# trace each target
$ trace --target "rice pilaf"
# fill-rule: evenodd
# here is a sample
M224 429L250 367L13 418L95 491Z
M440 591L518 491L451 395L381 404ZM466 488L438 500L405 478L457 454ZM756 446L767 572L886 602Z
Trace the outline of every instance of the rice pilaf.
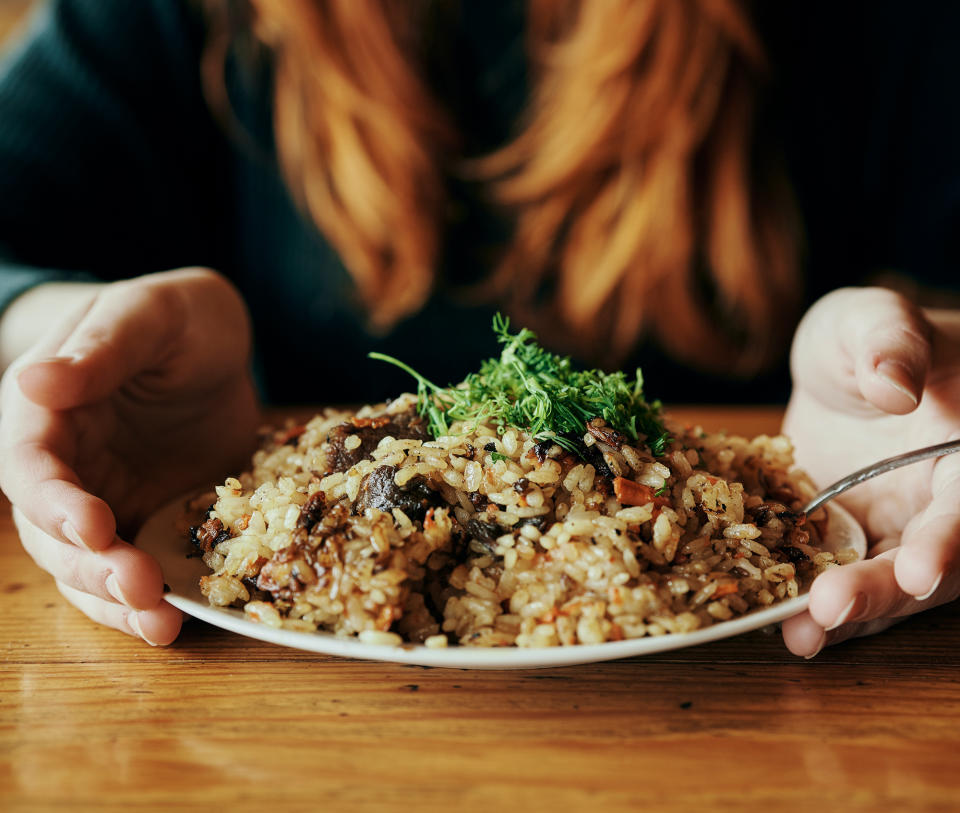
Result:
M417 396L407 394L391 402L350 412L327 410L304 425L271 432L248 470L197 503L211 508L190 534L212 574L202 579L201 589L212 605L242 607L249 618L271 626L357 637L368 643L536 647L593 643L693 631L800 594L818 573L847 559L820 549L826 513L803 522L797 511L815 490L806 475L792 469L792 448L784 436L747 439L664 422L669 439L653 452L641 433L635 440L598 417L585 423L579 452L516 427L473 421L451 421L446 434L432 438L417 410Z

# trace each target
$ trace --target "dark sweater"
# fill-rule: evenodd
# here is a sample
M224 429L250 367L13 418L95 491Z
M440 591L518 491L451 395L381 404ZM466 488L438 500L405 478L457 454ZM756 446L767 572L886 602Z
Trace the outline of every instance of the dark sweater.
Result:
M267 397L276 402L348 401L385 398L411 385L406 375L365 358L370 349L397 355L438 382L457 381L495 348L488 328L493 308L463 302L455 284L483 274L482 258L503 230L468 189L458 189L464 217L447 242L441 285L426 307L385 337L370 336L350 294L349 278L335 251L291 200L278 171L271 134L269 78L231 63L227 79L236 116L260 146L251 151L219 125L204 101L198 70L204 39L203 21L180 0L58 0L41 12L0 69L0 309L33 284L60 279L116 279L190 264L214 267L232 278L249 304L254 324L258 375ZM880 269L901 269L924 283L957 290L960 253L960 119L954 86L960 61L955 43L960 6L954 3L768 3L759 24L775 63L775 81L765 115L765 135L782 143L808 230L808 302L835 286L860 283ZM526 98L522 3L464 1L454 37L456 110L471 149L480 152L499 145L514 131ZM667 400L782 401L788 390L785 366L737 386L684 370L650 342L636 351L651 394Z

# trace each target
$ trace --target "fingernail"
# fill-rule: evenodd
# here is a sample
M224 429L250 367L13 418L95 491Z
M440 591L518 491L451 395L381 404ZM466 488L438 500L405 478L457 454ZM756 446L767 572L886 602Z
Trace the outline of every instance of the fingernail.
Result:
M854 609L861 597L858 593L841 612L832 624L826 628L826 632L836 629L848 621L853 614Z
M61 526L61 533L67 540L76 546L89 551L93 550L85 542L70 521L64 521Z
M117 577L114 573L110 573L105 580L105 589L116 601L129 607L133 606L129 600L125 596L121 588Z
M152 646L158 646L158 644L145 635L142 629L136 612L131 612L127 617L127 623L136 634L147 643Z
M810 660L820 653L824 647L826 642L826 631L823 631L820 637L815 649L811 654L804 656L806 660Z
M937 576L929 590L925 594L916 597L916 601L923 601L930 598L936 591L940 585L943 577L942 573Z
M913 383L910 379L909 374L904 366L890 361L883 361L877 366L876 371L877 375L887 384L894 389L909 398L915 406L919 403L918 399L911 388Z

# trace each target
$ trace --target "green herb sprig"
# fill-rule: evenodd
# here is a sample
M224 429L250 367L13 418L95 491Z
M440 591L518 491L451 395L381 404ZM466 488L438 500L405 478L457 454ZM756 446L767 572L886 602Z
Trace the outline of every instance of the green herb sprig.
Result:
M601 416L611 427L637 441L642 433L655 456L661 454L670 440L661 420L659 402L647 403L642 396L643 381L639 368L633 381L629 381L623 372L607 373L597 369L575 370L569 358L552 354L537 344L535 334L526 327L511 335L509 319L497 313L493 320L493 330L503 347L500 357L484 360L478 372L470 374L457 386L440 387L397 359L381 353L370 353L368 357L393 364L409 373L418 381L418 409L435 437L448 434L452 421L493 424L502 433L508 425L528 431L539 440L550 439L571 451L581 453L586 421Z

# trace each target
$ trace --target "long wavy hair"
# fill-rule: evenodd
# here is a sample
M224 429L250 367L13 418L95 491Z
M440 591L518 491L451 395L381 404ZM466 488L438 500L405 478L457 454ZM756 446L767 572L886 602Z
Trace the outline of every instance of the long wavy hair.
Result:
M768 70L765 56L742 0L527 0L527 41L532 89L527 111L512 140L490 155L466 162L460 154L456 122L431 88L428 71L438 37L427 35L456 0L204 0L212 22L208 64L222 60L228 8L271 54L274 80L274 121L278 154L290 189L342 257L374 327L386 328L420 308L432 291L439 264L449 179L457 173L485 183L490 202L512 216L513 234L483 292L530 322L561 324L585 354L612 361L624 355L649 331L680 359L746 374L763 367L783 347L800 300L799 234L793 202L782 174L756 140L757 99Z

